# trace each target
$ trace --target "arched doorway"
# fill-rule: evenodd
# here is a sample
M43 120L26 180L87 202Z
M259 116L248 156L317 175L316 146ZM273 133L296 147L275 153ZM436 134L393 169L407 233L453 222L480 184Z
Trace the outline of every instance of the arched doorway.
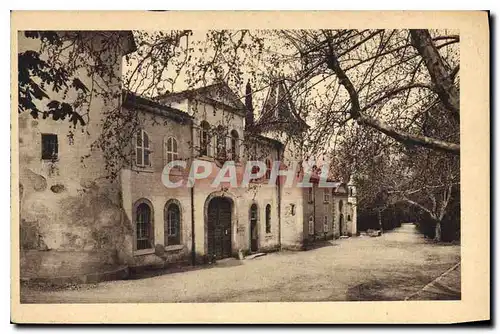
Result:
M208 206L207 233L208 256L218 259L226 258L231 256L231 238L232 234L231 227L231 207L232 203L228 198L216 197L211 199Z
M252 204L250 208L250 252L254 252L258 251L259 238L258 233L258 209L256 204Z

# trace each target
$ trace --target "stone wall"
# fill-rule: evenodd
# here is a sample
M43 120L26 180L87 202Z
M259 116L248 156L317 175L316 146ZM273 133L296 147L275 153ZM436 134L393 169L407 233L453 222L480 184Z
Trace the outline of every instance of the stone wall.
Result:
M101 151L91 150L91 145L100 134L102 113L113 108L118 108L118 104L103 100L98 96L94 96L89 109L89 122L84 126L79 125L76 129L72 129L68 120L34 119L30 114L20 114L18 119L19 135L20 235L21 262L27 263L23 257L30 251L44 251L45 260L49 261L48 254L55 252L79 252L100 253L99 258L103 257L111 261L120 262L118 255L127 242L125 237L131 233L131 225L122 212L120 200L120 186L115 182L111 182L105 177L108 175ZM57 160L42 160L42 134L57 134L58 150ZM36 49L35 40L25 39L21 33L19 39L19 51ZM70 103L76 98L76 93L70 90L67 96L52 96L52 98L63 98ZM121 89L119 82L109 82L110 90L120 93ZM91 84L91 80L82 72L79 78L88 88ZM121 77L121 57L115 65L116 76ZM97 45L101 41L96 37L94 41ZM86 257L80 257L83 266Z

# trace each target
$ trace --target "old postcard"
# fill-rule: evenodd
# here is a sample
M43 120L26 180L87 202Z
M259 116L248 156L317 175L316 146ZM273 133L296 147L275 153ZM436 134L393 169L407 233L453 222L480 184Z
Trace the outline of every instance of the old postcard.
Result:
M17 323L451 323L489 319L489 29L487 12L27 12L12 12L12 236L11 319Z

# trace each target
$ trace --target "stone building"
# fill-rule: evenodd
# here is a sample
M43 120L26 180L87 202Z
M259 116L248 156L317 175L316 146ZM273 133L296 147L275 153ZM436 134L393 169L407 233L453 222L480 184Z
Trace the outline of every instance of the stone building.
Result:
M300 249L313 242L356 233L355 184L341 184L333 188L320 188L316 178L311 178L313 188L285 187L280 176L276 182L269 184L270 174L266 173L243 188L226 182L215 188L210 185L226 161L233 161L239 185L248 160L259 160L269 167L279 161L279 170L286 170L293 162L301 161L300 134L308 128L293 106L284 81L277 80L270 88L259 118L255 119L249 86L244 103L226 84L221 83L183 92L167 94L151 100L125 91L121 107L95 99L91 108L91 122L86 129L88 134L78 134L68 143L67 128L59 122L48 120L38 121L30 119L29 115L19 115L21 270L21 276L42 276L65 271L65 267L83 271L122 264L130 267L157 266L178 262L200 263L247 253L273 251L285 248ZM129 164L123 166L114 182L106 180L106 162L101 152L89 148L100 132L102 109L120 107L123 115L136 115L131 143L124 154L129 156ZM206 161L214 167L211 175L189 187L166 188L162 178L184 180L194 159ZM125 53L134 51L133 38L125 32L122 36ZM164 165L175 160L186 161L186 168L173 168L165 175ZM57 157L45 158L43 147L51 147ZM116 62L116 71L121 72L121 62ZM80 159L83 155L89 156L83 164ZM295 176L299 179L303 174L300 169Z

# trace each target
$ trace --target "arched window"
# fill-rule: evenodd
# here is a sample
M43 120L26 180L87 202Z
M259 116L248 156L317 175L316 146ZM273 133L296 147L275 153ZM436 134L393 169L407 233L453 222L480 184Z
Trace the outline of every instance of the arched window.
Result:
M265 175L266 179L270 179L271 174L272 164L270 159L266 159L266 171Z
M136 237L136 241L135 245L136 250L149 249L154 247L153 230L153 221L152 208L150 202L146 200L140 200L135 206L135 215Z
M179 205L172 202L165 205L164 214L164 237L165 245L179 245L181 242L180 234L181 228L181 217Z
M347 218L348 221L351 221L351 215L348 215Z
M165 159L164 163L167 164L170 162L178 159L178 148L177 141L176 139L172 137L167 137L169 138L164 138L164 145Z
M266 207L266 212L265 210L266 217L265 215L266 223L266 233L271 233L271 208L270 204L267 204Z
M204 121L201 122L200 135L200 155L204 156L208 156L210 152L209 153L210 135L210 126L208 122Z
M136 146L135 144L136 152L136 165L140 167L145 167L150 166L150 145L149 138L146 132L142 129L137 132L136 137Z
M309 217L308 226L308 233L311 235L315 234L314 233L314 221L313 216L311 216Z
M231 133L231 148L230 146L231 159L236 162L237 161L239 160L239 136L237 131L236 130L232 130Z

